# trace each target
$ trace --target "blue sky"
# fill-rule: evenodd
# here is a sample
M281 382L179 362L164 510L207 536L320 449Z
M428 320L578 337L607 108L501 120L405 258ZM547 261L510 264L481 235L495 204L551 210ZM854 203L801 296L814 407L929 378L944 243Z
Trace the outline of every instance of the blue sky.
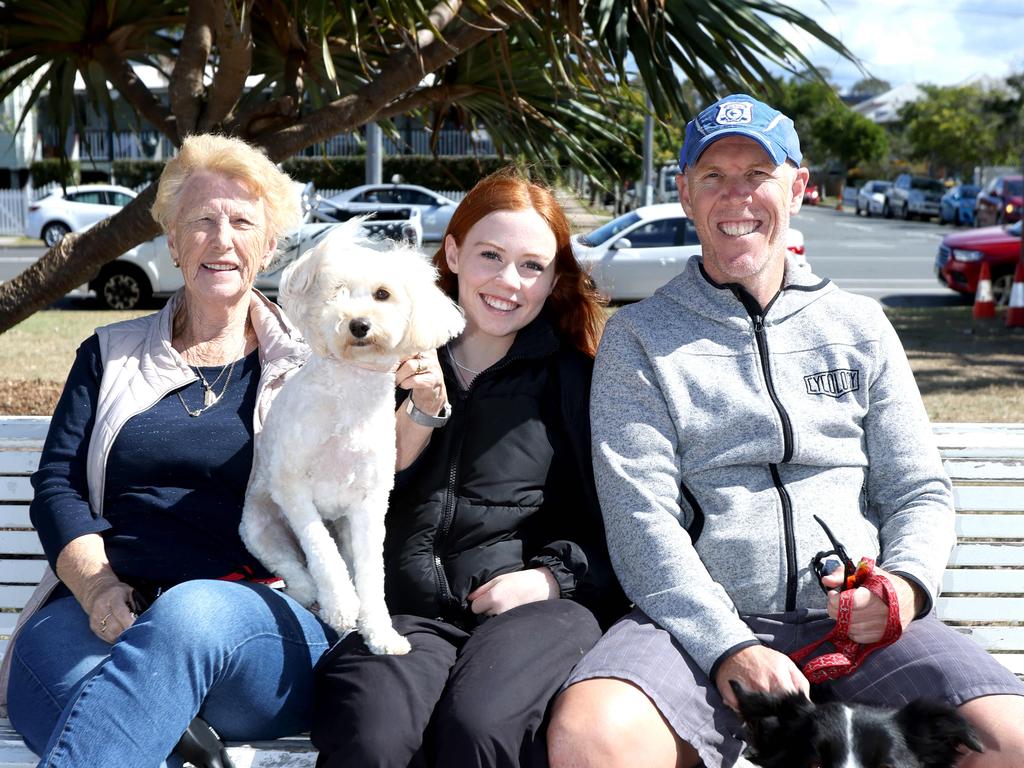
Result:
M827 0L787 0L788 4L810 16L829 32L842 40L862 61L872 75L887 80L895 86L906 82L954 85L986 75L1001 79L1010 73L1024 71L1024 0ZM853 65L819 45L815 46L798 30L792 34L795 40L803 39L812 62L832 70L832 79L844 91L862 76Z

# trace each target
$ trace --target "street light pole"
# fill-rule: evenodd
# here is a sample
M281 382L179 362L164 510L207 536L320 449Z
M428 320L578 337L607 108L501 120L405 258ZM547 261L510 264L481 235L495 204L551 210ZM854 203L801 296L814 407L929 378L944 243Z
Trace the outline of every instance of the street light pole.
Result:
M646 113L644 120L643 149L643 191L642 200L644 205L653 205L654 169L653 165L654 143L654 130L653 107L649 94L645 98Z
M365 184L380 184L382 180L382 132L376 121L366 124L366 145Z

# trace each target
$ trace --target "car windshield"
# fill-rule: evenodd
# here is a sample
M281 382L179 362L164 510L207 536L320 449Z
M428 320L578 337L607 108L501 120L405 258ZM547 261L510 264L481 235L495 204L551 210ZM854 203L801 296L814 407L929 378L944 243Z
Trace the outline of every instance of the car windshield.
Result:
M942 193L944 193L945 189L944 185L940 181L932 179L914 178L911 183L911 188L927 191Z
M1020 238L1022 234L1022 221L1019 221L1007 227L1005 231L1011 236L1015 237Z
M980 189L979 187L972 185L963 185L960 189L960 195L965 196L975 197L978 193Z
M1007 194L1013 196L1021 196L1024 188L1024 180L1018 179L1014 180L1008 180L1006 183Z
M603 225L597 229L585 235L581 236L580 241L585 245L592 247L598 246L625 229L640 220L640 216L634 210Z

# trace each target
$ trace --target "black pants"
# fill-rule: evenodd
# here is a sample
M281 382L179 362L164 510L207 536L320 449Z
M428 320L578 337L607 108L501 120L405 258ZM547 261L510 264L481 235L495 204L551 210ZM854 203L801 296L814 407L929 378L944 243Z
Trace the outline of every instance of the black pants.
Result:
M394 616L395 629L410 640L412 651L404 656L371 655L356 632L350 634L326 653L317 666L311 739L320 752L317 768L386 766L396 768L436 766L440 768L547 766L545 732L549 703L574 666L602 635L598 625L589 610L567 599L528 603L484 622L470 634L441 621L406 615Z

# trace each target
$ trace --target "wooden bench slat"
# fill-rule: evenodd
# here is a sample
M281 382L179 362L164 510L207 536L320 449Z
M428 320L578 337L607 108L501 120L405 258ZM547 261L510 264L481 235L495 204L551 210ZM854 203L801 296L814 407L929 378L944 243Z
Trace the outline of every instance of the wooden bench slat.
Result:
M46 561L42 559L24 559L16 560L10 559L8 560L0 560L0 583L9 584L28 584L35 585L39 583L42 578L46 565Z
M937 611L944 621L1007 622L1024 622L1024 597L947 597L939 596L937 603Z
M34 530L2 530L0 534L0 550L4 555L13 554L44 554L37 535Z
M954 486L955 505L957 510L972 511L1018 511L1024 509L1024 486L966 486Z
M9 502L29 502L33 497L33 490L28 476L0 476L0 501Z
M1024 568L1024 544L978 544L964 543L956 546L951 555L948 565L953 566L1007 566L1017 568Z
M956 627L957 631L970 637L989 651L1017 651L1024 648L1024 627L1002 627L972 626L970 627Z
M986 593L1007 594L1024 594L1024 574L1014 569L948 569L943 573L942 584L942 593L967 593L982 594Z
M32 528L29 516L29 504L27 503L4 504L0 504L0 528Z
M961 513L956 516L956 532L958 536L965 538L1006 539L1019 539L1024 541L1024 514L1020 513L994 514L965 514Z
M1024 460L986 460L962 458L948 459L944 462L944 467L954 482L961 481L969 482L974 481L1024 481Z
M36 451L0 451L0 475L9 475L30 474L35 471L38 466L40 453Z
M8 638L15 626L18 618L18 614L9 612L0 612L0 635Z
M1024 677L1024 653L995 653L991 656L1001 663L1019 677Z
M0 585L0 609L14 608L20 610L23 608L34 591L36 585Z
M932 426L937 445L944 457L963 456L973 458L991 457L1010 458L1024 458L1024 424L968 424L936 423Z

